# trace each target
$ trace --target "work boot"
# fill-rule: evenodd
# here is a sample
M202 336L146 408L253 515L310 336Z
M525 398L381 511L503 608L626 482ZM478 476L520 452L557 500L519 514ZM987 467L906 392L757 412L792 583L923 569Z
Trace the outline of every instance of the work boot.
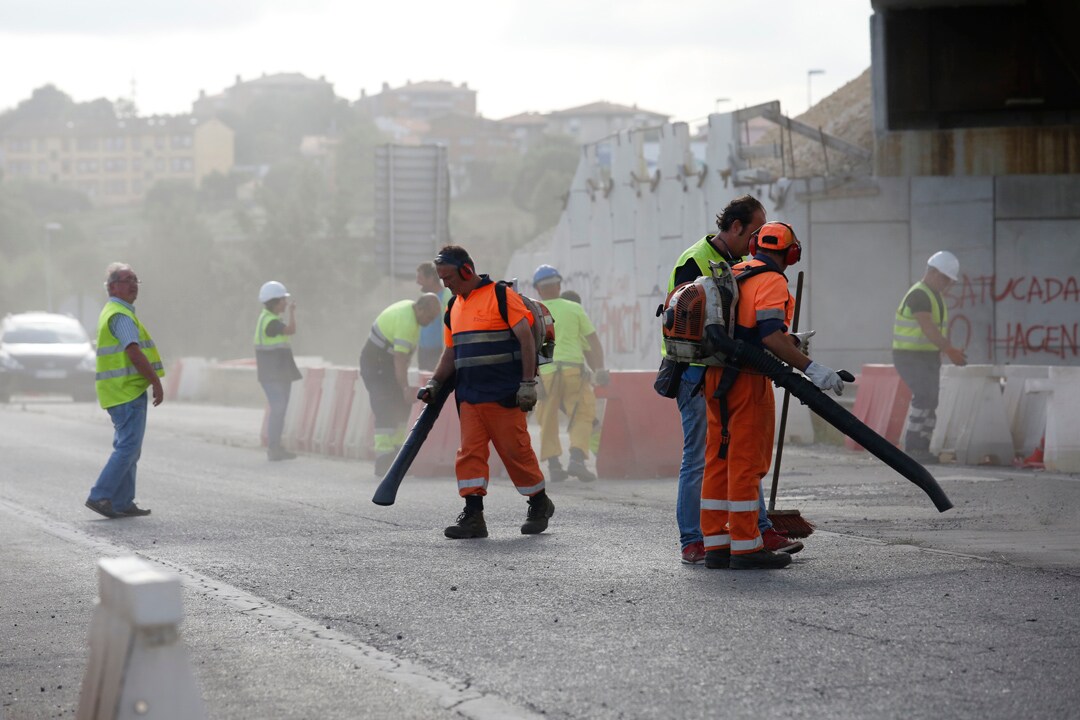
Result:
M583 452L576 448L572 448L570 452L570 460L567 469L568 475L573 476L584 482L590 482L595 480L596 476L593 472L589 470L585 464L585 456Z
M548 459L548 480L554 482L560 482L566 480L568 476L567 471L562 467L558 457L553 457Z
M267 452L268 460L273 462L294 459L298 456L296 454L285 450L283 446L269 446Z
M783 552L777 553L762 549L751 553L731 555L730 560L730 569L777 569L782 568L790 564L792 560L791 555Z
M772 528L769 528L761 533L764 548L769 551L774 552L781 552L789 554L793 554L800 551L804 548L804 544L800 541L792 539Z
M487 538L488 533L482 510L477 510L466 506L457 519L456 524L449 526L444 530L444 534L447 538L458 539Z
M702 541L695 541L682 548L681 555L682 562L688 564L696 564L702 562L705 557L705 549Z
M728 569L730 561L730 550L726 548L718 550L709 550L705 552L704 557L705 567L709 569Z
M554 515L555 506L546 493L541 493L529 498L526 522L521 527L521 534L539 534L548 528L548 519Z

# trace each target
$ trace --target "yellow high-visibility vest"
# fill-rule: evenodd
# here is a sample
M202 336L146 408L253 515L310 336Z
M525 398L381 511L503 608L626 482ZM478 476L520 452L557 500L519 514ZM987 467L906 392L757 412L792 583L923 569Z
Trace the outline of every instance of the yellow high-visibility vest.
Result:
M947 331L947 308L944 303L939 301L936 293L923 282L919 281L908 290L896 311L894 323L892 349L897 350L908 350L934 352L940 352L939 348L928 339L907 304L907 300L911 293L917 290L923 290L930 299L931 307L931 317L944 337Z
M109 300L100 314L98 324L95 387L101 407L108 408L127 403L145 393L150 383L135 367L124 348L110 330L109 321L114 315L123 314L132 319L138 331L138 345L159 378L166 374L158 351L149 333L131 310L117 302Z

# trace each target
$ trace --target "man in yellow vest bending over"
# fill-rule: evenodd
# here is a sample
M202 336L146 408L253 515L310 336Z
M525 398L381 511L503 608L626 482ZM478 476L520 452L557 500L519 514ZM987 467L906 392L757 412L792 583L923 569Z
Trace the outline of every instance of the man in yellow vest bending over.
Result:
M151 510L135 505L136 471L145 431L147 408L147 389L151 387L154 407L163 402L163 389L160 378L164 376L164 370L157 348L149 333L136 316L133 304L137 298L140 282L130 265L112 262L107 269L106 287L109 297L99 317L97 335L96 390L100 404L109 414L115 429L113 452L92 489L86 502L87 507L110 519L150 515Z
M442 306L438 296L432 293L424 293L416 301L404 300L393 303L377 316L360 356L360 374L369 395L374 421L375 474L381 476L389 469L405 437L405 426L412 404L415 400L415 392L408 384L407 373L410 360L417 346L421 327L430 323L439 316Z
M947 308L942 294L959 276L959 263L954 254L941 250L930 257L923 278L909 289L902 300L895 314L892 349L895 368L912 393L903 448L914 459L922 463L938 461L929 451L930 440L936 423L936 409L939 397L941 353L945 353L953 363L959 366L966 365L966 356L962 350L951 345L947 337L948 329Z

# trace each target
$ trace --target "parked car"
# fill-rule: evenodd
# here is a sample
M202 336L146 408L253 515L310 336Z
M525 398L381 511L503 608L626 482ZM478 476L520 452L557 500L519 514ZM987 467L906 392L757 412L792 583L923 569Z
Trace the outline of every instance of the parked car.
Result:
M76 401L88 401L96 399L95 385L96 351L80 322L71 316L41 312L7 314L0 322L0 402L9 402L11 395L19 393L56 393L71 394Z

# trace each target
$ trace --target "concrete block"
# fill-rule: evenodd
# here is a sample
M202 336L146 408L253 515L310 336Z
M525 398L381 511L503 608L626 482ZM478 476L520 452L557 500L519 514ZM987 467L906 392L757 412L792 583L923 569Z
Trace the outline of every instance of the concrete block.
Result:
M1001 377L992 365L972 365L961 367L947 365L942 368L942 377L936 424L930 447L931 452L953 454L959 464L1011 464L1014 454L1013 444L1001 382Z
M181 583L178 576L162 571L135 557L104 559L98 562L99 598L91 621L89 662L83 680L76 716L78 720L131 720L148 717L170 720L206 718L205 709L179 631L182 615Z
M1049 372L1050 391L1047 407L1047 422L1045 456L1046 468L1061 472L1080 473L1080 433L1077 429L1080 425L1080 367L1050 367Z

